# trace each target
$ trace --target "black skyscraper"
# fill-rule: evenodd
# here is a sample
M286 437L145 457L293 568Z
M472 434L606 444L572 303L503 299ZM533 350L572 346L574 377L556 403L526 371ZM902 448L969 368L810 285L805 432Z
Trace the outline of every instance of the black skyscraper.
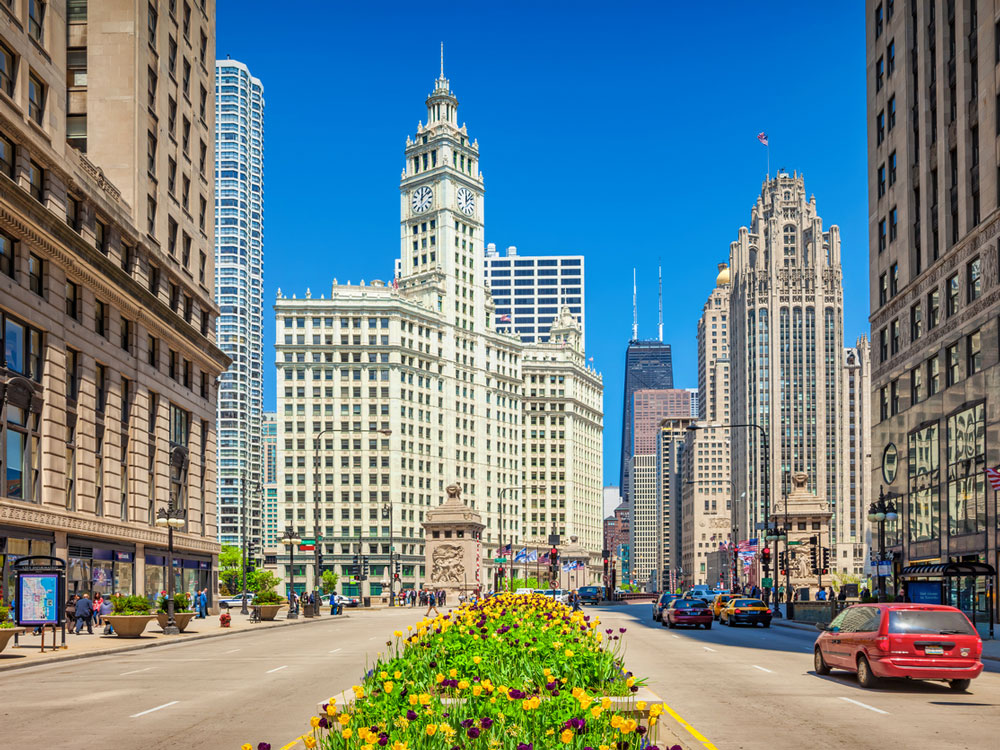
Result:
M671 349L670 345L657 340L645 341L631 340L626 351L620 477L623 499L630 499L629 463L631 458L634 441L633 397L635 390L648 389L673 389Z

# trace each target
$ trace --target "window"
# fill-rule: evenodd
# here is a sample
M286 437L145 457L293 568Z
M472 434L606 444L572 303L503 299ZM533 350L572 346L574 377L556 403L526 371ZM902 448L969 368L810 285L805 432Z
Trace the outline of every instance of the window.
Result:
M900 324L898 319L894 319L890 326L890 336L891 354L894 355L898 353L900 345Z
M888 122L887 129L891 131L894 127L896 120L896 111L895 96L893 96L889 99L888 106Z
M156 216L157 205L156 201L152 196L148 196L147 205L147 231L151 236L155 236Z
M95 331L100 336L106 337L108 329L108 304L102 301L96 299L95 304L95 315L94 319Z
M170 97L168 99L168 133L173 137L175 129L177 106L176 98Z
M169 74L172 76L176 76L176 65L177 43L172 35L168 37L168 52L167 65Z
M29 253L28 276L29 274L29 289L40 296L44 296L44 261L38 256L33 253Z
M44 169L33 161L29 161L29 192L38 202L43 202Z
M982 367L981 334L978 330L966 336L967 350L967 375L970 376L980 371Z
M948 501L949 532L954 535L982 532L986 526L985 447L985 406L981 403L954 414L947 419Z
M14 87L16 76L16 66L17 58L9 48L0 41L0 89L10 97L14 97Z
M888 391L887 387L884 386L880 388L880 421L888 420L889 412Z
M125 318L121 318L120 337L120 345L121 349L127 352L131 352L132 346L132 340L133 326L131 321Z
M121 245L121 266L123 270L130 274L132 273L135 257L134 248L130 245L123 243Z
M890 298L896 296L898 293L898 279L899 275L898 270L898 263L893 263L889 271L889 294Z
M878 40L883 30L883 10L882 5L880 2L875 9L875 36Z
M13 179L15 175L15 150L13 142L4 136L0 134L0 171L9 178Z
M919 366L912 369L910 375L910 397L911 405L919 403L922 399L922 370Z
M889 186L894 185L896 178L897 162L896 151L893 151L889 157Z
M150 40L150 44L155 45L157 26L158 14L154 3L150 3L148 10L148 28Z
M880 91L883 85L884 79L884 74L885 66L883 57L879 57L876 62L875 71L875 78L876 92Z
M946 285L947 301L947 316L950 317L957 313L959 304L959 285L958 274L953 274L948 280Z
M168 253L171 257L175 257L176 251L176 244L178 227L177 223L172 217L168 216Z
M888 328L882 328L879 333L879 344L880 362L884 362L888 360L889 353L888 346Z
M206 121L207 113L207 91L205 87L201 85L200 89L199 102L199 114L202 121Z
M191 68L190 63L185 56L183 60L183 64L182 68L183 72L182 77L182 89L185 96L187 99L189 96L189 88Z
M67 280L65 288L65 310L67 315L75 320L79 320L81 311L81 306L80 289L79 285Z
M879 166L877 173L877 197L881 198L885 195L886 189L886 168L884 164Z
M158 296L160 283L160 269L154 265L150 265L149 274L149 290L154 296Z
M42 373L42 333L31 326L0 312L0 339L2 339L3 365L9 370L35 381L40 381ZM8 394L12 392L8 383Z
M982 284L981 259L977 257L967 264L967 299L970 303L978 299L982 293Z
M159 342L157 338L149 334L147 342L147 360L149 365L158 369L159 363Z
M915 341L921 337L922 333L922 312L920 303L917 303L911 307L910 316L911 340Z
M878 227L878 252L881 253L885 250L887 245L886 234L886 219L880 219Z
M15 243L13 239L6 234L0 233L0 274L16 279L16 266Z
M887 63L886 68L886 74L887 78L893 74L895 65L895 51L894 40L889 42L886 54Z
M890 210L889 215L889 241L891 242L896 240L898 233L898 214L897 207L893 206Z
M182 149L187 155L190 137L190 122L187 117L182 117Z
M79 392L79 384L80 374L79 369L80 353L67 347L66 355L67 397L73 401L77 400Z
M106 255L108 251L108 226L99 220L95 220L95 247L101 252Z
M927 366L927 376L928 396L932 396L939 392L940 388L940 365L939 356L936 355L928 359Z
M87 115L67 115L66 120L66 126L67 142L69 145L83 153L87 152Z
M42 43L44 34L44 22L46 7L46 3L41 0L28 0L28 27L29 35L37 42Z
M199 58L202 65L206 64L207 49L208 39L207 35L202 31L200 35L199 54Z
M204 231L205 227L206 216L207 210L207 199L203 196L199 196L199 225L200 229Z
M181 260L182 266L186 269L188 269L190 265L191 239L186 233L183 233L182 248L182 255Z
M899 395L898 380L893 380L890 384L890 415L895 417L899 412Z
M879 282L879 306L882 306L886 304L888 300L888 294L887 275L884 273L880 275Z
M207 256L204 251L199 251L199 280L203 285L206 279L206 272ZM203 316L204 319L204 313Z
M104 412L107 401L107 370L105 366L98 363L95 367L96 402L95 407L97 412Z
M940 304L939 300L940 294L939 290L935 289L930 292L927 297L927 329L930 330L936 327L940 320Z
M158 77L154 69L151 66L148 70L148 108L155 113L156 105L156 96L158 80Z
M29 117L40 126L43 122L44 116L46 90L44 85L41 80L32 72L29 76L28 94L29 104Z
M147 163L147 170L150 175L156 175L156 162L157 140L156 136L152 132L148 132L148 147L147 154L148 158Z
M3 494L9 498L36 502L40 496L39 478L40 474L41 455L38 431L40 413L31 409L37 405L23 389L14 390L8 386L8 402L5 409L5 423L0 423L0 436L5 444L2 456L4 490Z
M951 386L957 383L960 378L958 342L947 347L945 351L946 363L946 386Z
M190 182L190 179L186 174L182 178L182 188L181 203L186 212L189 204Z
M168 157L168 177L167 188L169 193L173 195L175 190L176 176L176 162L172 157Z
M878 113L876 120L876 127L877 145L881 145L883 143L885 136L885 118L884 111Z
M939 427L936 422L928 426L910 433L908 437L909 527L910 542L929 541L936 539L940 536L939 509Z
M199 165L199 169L202 175L206 175L207 155L207 146L204 141L200 141Z

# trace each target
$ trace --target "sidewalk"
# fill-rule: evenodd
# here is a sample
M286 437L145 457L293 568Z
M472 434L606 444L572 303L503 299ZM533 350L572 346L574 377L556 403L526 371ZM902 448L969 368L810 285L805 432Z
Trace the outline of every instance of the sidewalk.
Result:
M73 635L67 630L66 649L50 650L51 632L46 635L46 650L44 654L40 651L41 637L32 635L30 631L19 636L19 646L15 647L12 640L0 654L0 672L9 670L83 658L101 656L210 638L231 636L275 628L344 619L349 615L332 616L324 615L317 617L288 620L282 617L273 621L258 623L249 623L249 616L241 616L237 610L231 610L231 624L229 628L220 627L218 615L192 620L185 631L177 636L164 636L155 620L149 624L140 638L122 638L112 635L102 635L103 626L95 626L94 634ZM57 632L57 643L61 644L61 632Z

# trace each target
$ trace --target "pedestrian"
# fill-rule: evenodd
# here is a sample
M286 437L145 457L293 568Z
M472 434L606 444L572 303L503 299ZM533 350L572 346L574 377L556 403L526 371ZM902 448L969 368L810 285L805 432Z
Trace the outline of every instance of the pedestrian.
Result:
M198 606L199 616L202 620L207 618L208 600L207 588L203 588L198 595Z
M815 596L816 601L826 601L827 597L825 588L822 587L817 590L816 597Z
M100 592L96 592L92 604L93 618L94 624L99 626L102 624L101 615L101 605L103 601L103 597Z
M82 596L76 601L75 608L75 616L76 620L75 629L75 634L81 634L82 628L85 623L89 634L93 634L93 605L87 593L85 591Z
M840 590L837 596L837 601L846 601L847 597L846 588L845 586L841 586Z
M105 625L104 635L113 635L114 633L110 620L106 618L113 613L113 606L110 596L102 599L100 611L101 618Z
M436 614L440 614L437 608L436 603L436 597L435 592L428 592L427 599L428 604L427 611L424 616L426 617L430 616L432 608Z

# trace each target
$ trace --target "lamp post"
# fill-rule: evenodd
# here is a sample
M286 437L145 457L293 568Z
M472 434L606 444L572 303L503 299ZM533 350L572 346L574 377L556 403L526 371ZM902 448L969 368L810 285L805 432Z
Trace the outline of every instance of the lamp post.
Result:
M780 570L778 562L778 543L785 542L786 555L788 554L787 535L787 530L783 527L779 527L775 524L767 529L766 541L775 543L774 555L775 559L774 569L776 574L775 579L772 583L772 592L774 592L774 613L776 617L781 618L780 601L777 595L777 584L778 574ZM786 585L788 570L786 564Z
M880 484L879 501L871 503L868 514L868 520L877 524L878 532L878 554L876 562L876 569L878 576L878 599L880 603L885 602L885 579L879 568L882 563L892 559L886 554L885 545L885 521L895 521L898 517L897 510L891 498L896 497L895 492L885 493L883 488Z
M241 516L242 528L241 530L243 559L242 560L242 590L241 615L248 615L247 588L248 546L249 543L247 529L248 525L246 519L247 511L246 470L244 469L242 473L241 491L242 497L242 511ZM260 483L254 482L253 487L256 492L260 492Z
M174 546L173 539L174 529L180 529L185 525L186 513L184 507L178 507L179 503L174 491L173 472L175 468L178 473L178 485L183 493L183 473L187 458L187 450L182 446L177 445L170 452L171 484L168 507L159 509L156 514L155 524L162 528L166 528L168 533L168 557L167 624L163 631L164 635L176 635L180 632L175 622L174 598L175 588L175 582L173 566L173 559Z
M289 561L289 590L290 592L289 601L294 593L294 579L295 575L294 566L294 549L296 545L300 544L302 540L292 527L288 526L281 538L281 542L289 549L290 560ZM296 619L298 615L290 605L286 619Z
M389 590L389 606L394 607L395 588L394 584L395 580L394 561L394 528L391 502L387 502L382 505L382 518L389 521L389 559L387 575Z
M319 454L320 448L320 438L326 434L361 434L365 431L357 430L346 430L329 428L321 431L314 436L313 447L314 462L313 470L314 485L313 504L314 583L314 589L318 591L321 577L320 514L319 508L320 504L320 492L319 488L320 466ZM390 429L371 429L367 431L377 433L387 437L393 433ZM391 541L390 543L390 568L391 566Z
M504 547L503 540L504 539L503 532L504 506L506 499L506 493L513 489L520 489L523 493L524 486L518 487L507 487L501 488L498 492L498 497L500 502L499 509L499 541L500 557L503 557L503 551ZM512 542L510 555L511 559L507 567L511 574L509 578L510 581L511 591L513 586L513 559L514 555L513 550L513 542Z

